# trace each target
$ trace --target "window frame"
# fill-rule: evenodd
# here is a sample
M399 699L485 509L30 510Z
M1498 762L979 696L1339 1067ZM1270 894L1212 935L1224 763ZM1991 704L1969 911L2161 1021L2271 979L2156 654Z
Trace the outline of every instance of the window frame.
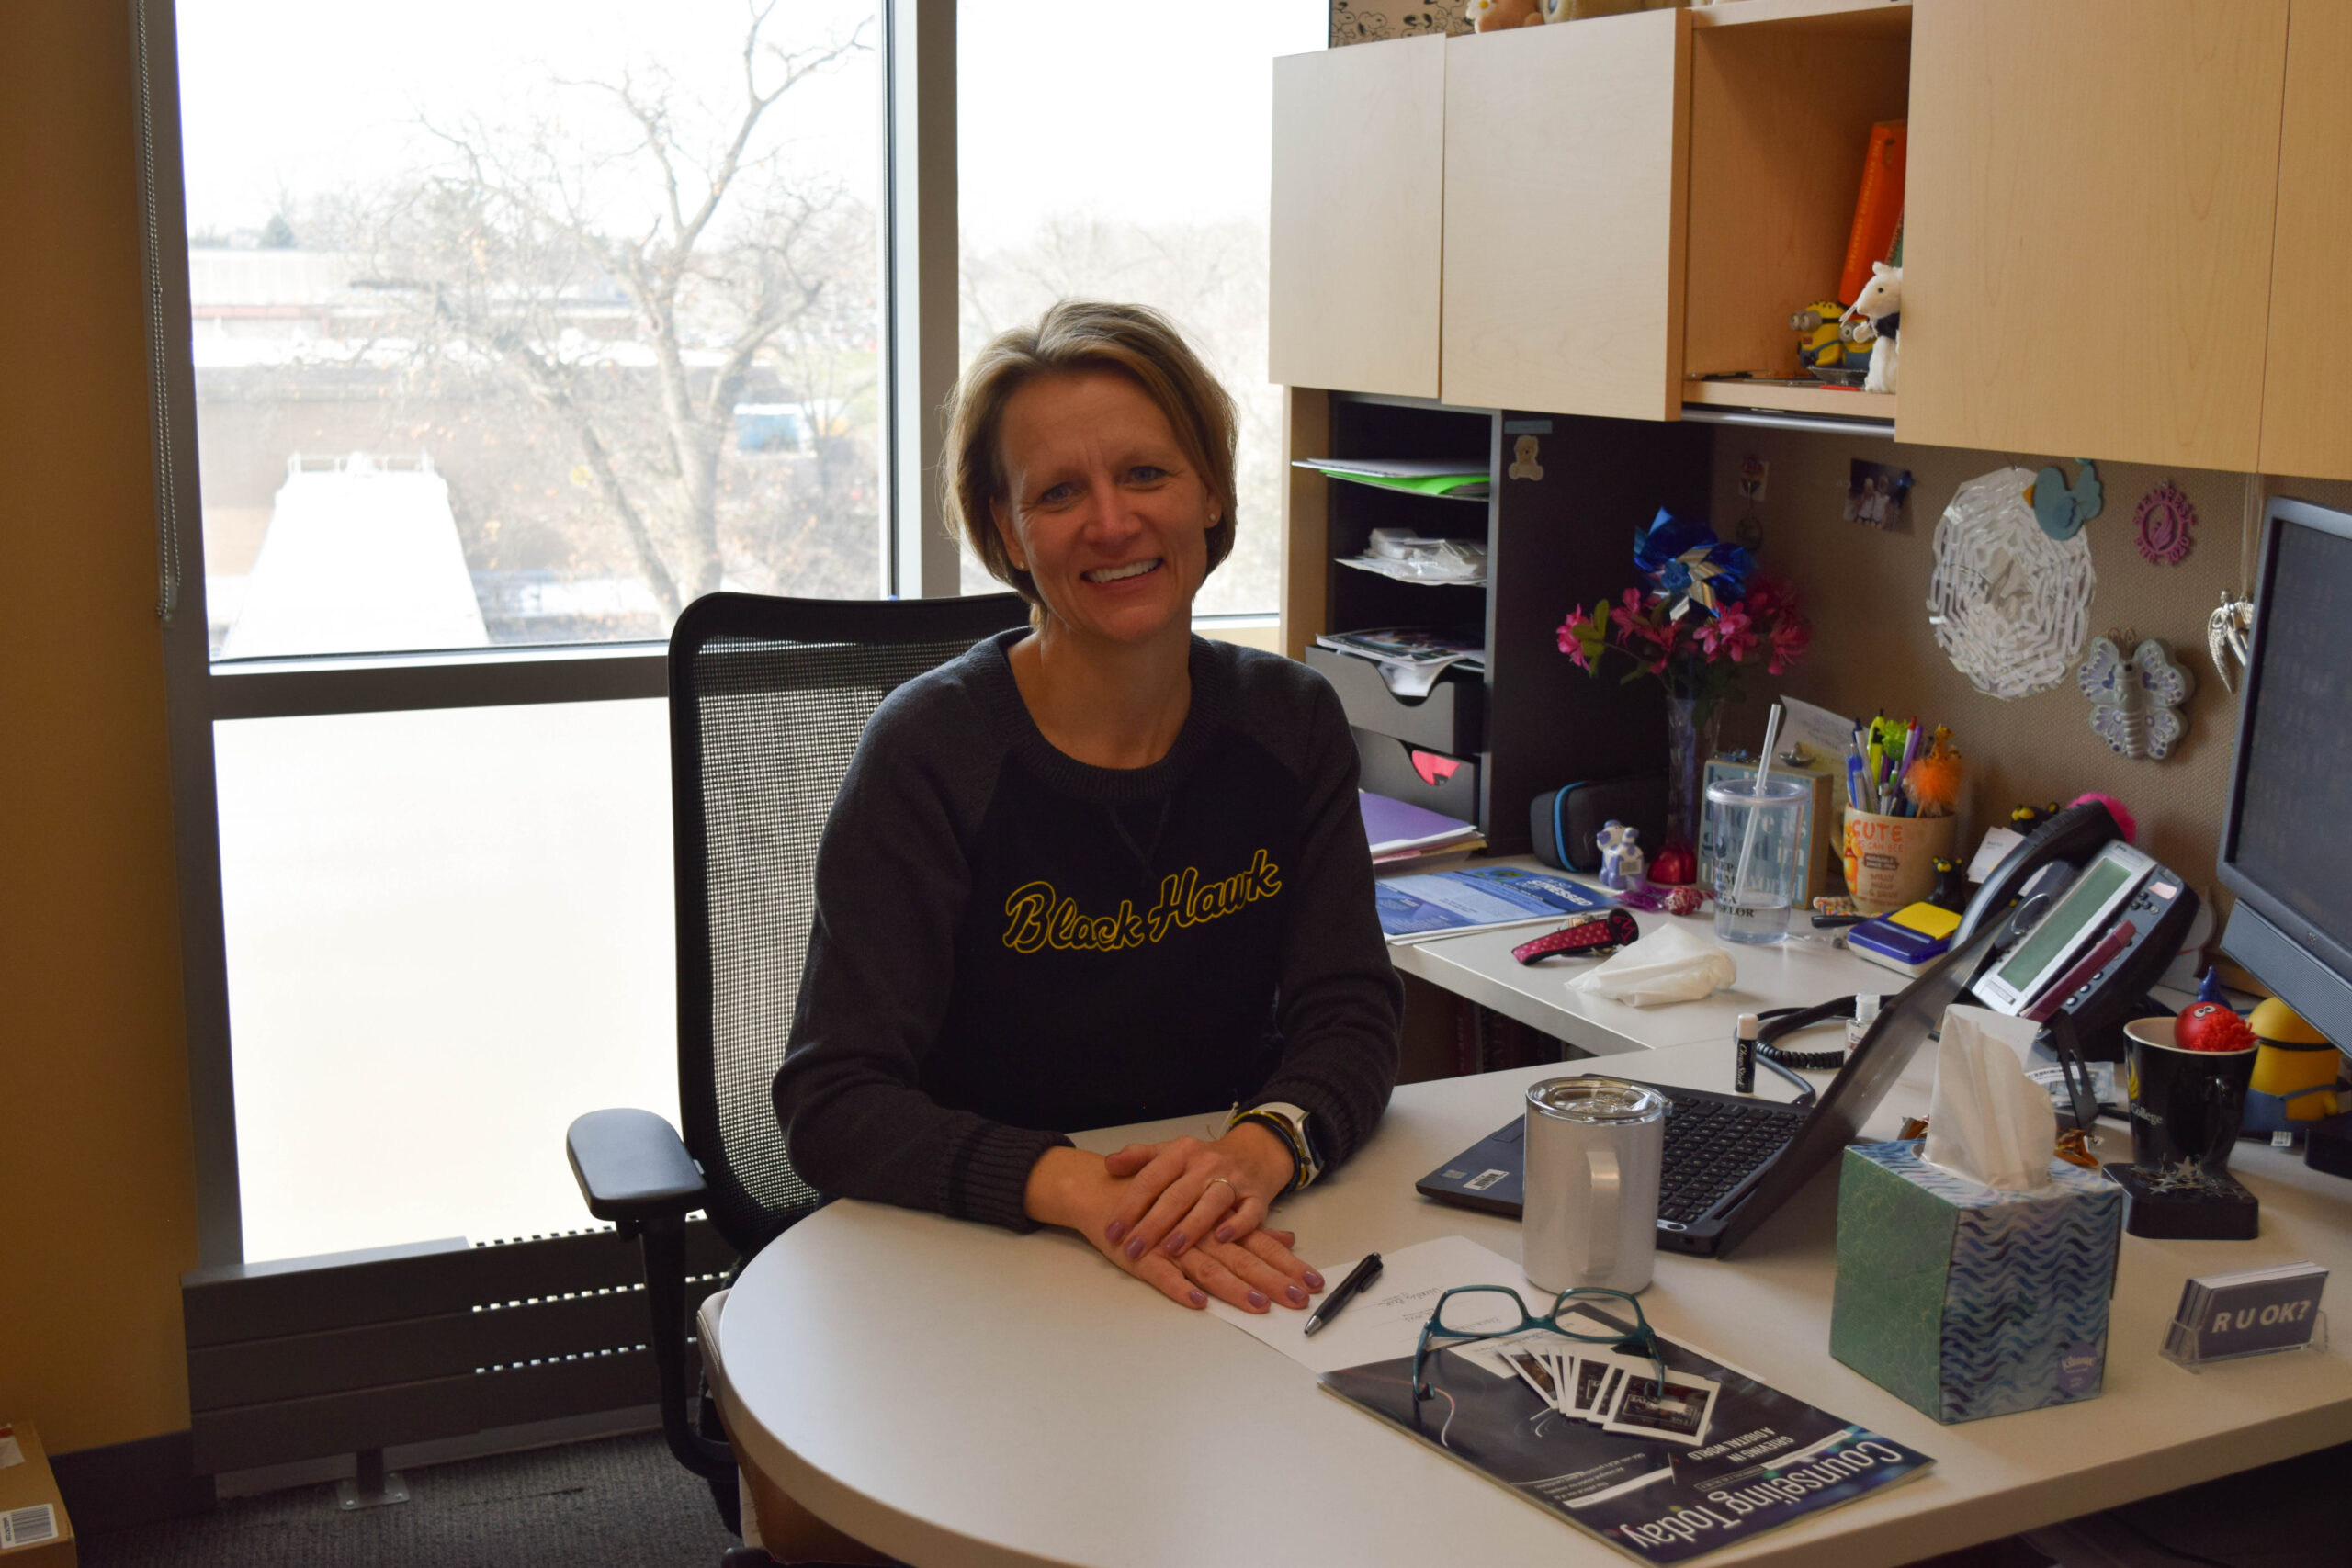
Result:
M244 1263L212 732L215 721L666 696L666 642L648 641L213 661L207 626L175 0L131 0L135 125L155 488L159 614L165 672L200 1265L213 1268ZM956 0L880 0L884 182L881 252L885 398L880 597L953 596L960 592L958 549L943 526L936 474L944 431L936 414L951 395L958 367Z

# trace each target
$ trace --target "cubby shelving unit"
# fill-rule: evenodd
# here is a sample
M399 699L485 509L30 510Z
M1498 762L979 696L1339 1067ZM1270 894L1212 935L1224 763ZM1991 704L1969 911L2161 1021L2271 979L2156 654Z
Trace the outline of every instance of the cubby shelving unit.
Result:
M1293 393L1294 457L1466 459L1491 471L1490 494L1483 503L1404 493L1293 470L1288 553L1291 652L1302 657L1318 632L1407 625L1481 626L1487 653L1484 675L1449 670L1428 697L1411 702L1391 695L1368 660L1317 655L1347 705L1369 788L1476 821L1498 853L1529 849L1528 804L1537 793L1574 782L1654 769L1664 751L1663 705L1655 682L1619 682L1616 671L1589 677L1556 649L1556 629L1572 605L1612 597L1636 582L1632 541L1661 505L1693 511L1706 505L1710 449L1703 427L1446 405L1429 400L1363 394ZM1480 586L1404 583L1340 564L1340 558L1363 553L1373 528L1394 526L1485 544L1489 580ZM1521 436L1532 437L1542 478L1510 477Z

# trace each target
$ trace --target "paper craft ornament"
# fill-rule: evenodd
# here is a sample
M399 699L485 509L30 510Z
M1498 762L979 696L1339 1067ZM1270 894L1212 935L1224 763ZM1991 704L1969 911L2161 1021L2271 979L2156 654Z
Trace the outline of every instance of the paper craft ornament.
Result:
M2134 513L2139 552L2151 563L2162 561L2177 566L2193 549L2193 530L2198 517L2188 497L2169 479L2144 495Z
M2030 498L2040 525L2052 539L2063 541L2075 537L2083 525L2098 515L2103 508L2103 487L2092 459L2079 459L2079 473L2070 487L2062 470L2054 466L2044 467L2035 475Z
M2037 476L2012 467L1987 474L1962 485L1939 522L1934 537L1935 562L1927 604L1937 642L1978 691L2012 701L2060 683L2073 668L2087 629L2087 612L2096 582L2088 542L2078 531L2061 540L2044 531L2028 497Z
M2120 756L2162 761L2186 734L2186 721L2177 710L2193 690L2193 680L2187 671L2172 662L2162 644L2154 638L2142 641L2127 657L2113 637L2100 637L2092 640L2090 656L2078 671L2080 688L2091 701L2090 726Z

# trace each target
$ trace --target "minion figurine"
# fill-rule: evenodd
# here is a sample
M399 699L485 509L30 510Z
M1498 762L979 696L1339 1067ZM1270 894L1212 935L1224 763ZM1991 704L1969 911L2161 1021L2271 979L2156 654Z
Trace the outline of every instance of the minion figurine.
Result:
M2336 1048L2285 1003L2273 997L2259 1003L2247 1018L2259 1044L2246 1099L2243 1126L2246 1132L2304 1132L2312 1122L2338 1114L2340 1097L2335 1090L2341 1064Z
M1838 325L1844 308L1837 300L1821 300L1790 316L1789 328L1800 335L1798 356L1804 368L1836 368L1845 364L1848 350Z

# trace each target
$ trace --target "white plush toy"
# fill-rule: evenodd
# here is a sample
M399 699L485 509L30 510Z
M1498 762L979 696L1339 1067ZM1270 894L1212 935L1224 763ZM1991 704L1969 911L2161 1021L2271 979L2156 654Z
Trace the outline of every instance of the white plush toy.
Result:
M1873 262L1873 276L1841 318L1841 321L1859 317L1868 322L1874 342L1863 389L1870 391L1893 393L1896 390L1902 268L1881 262Z

